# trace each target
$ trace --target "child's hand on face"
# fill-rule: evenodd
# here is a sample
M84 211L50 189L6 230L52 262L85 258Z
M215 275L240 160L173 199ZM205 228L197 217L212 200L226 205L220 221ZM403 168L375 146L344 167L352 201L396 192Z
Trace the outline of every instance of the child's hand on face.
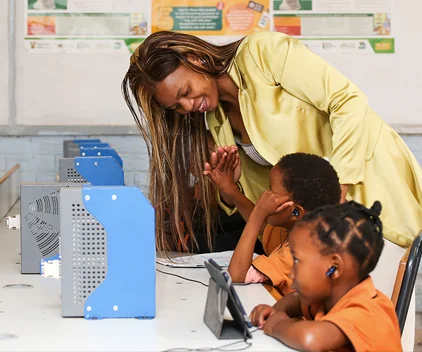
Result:
M207 176L214 185L220 190L224 191L232 187L237 187L236 183L240 177L240 159L237 153L237 146L227 147L228 151L220 147L223 151L220 160L217 153L212 153L210 163L205 163L204 170L203 174ZM211 166L217 164L215 167Z
M270 190L266 190L260 197L257 202L254 209L255 213L260 215L261 217L266 219L269 216L280 212L287 208L292 206L293 202L289 200L288 196L282 196L279 194Z
M276 313L276 309L275 311L271 306L263 304L260 304L254 308L250 315L250 318L253 325L256 326L260 329L263 327L267 319L271 316Z

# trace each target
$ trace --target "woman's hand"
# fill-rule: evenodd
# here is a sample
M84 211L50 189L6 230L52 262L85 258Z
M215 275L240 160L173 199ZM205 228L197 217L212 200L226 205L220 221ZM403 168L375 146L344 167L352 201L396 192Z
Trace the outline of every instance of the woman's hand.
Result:
M237 153L237 147L232 145L227 153L223 148L219 147L223 150L220 160L216 153L212 153L210 163L205 163L204 168L203 174L208 177L213 184L220 190L224 192L229 191L230 188L237 187L236 183L240 177L240 159ZM212 166L216 164L216 160L218 160L218 164L214 167Z
M217 152L213 152L211 155L210 163L209 163L211 171L212 170L214 170L222 159L224 153L227 153L227 156L230 152L231 151L236 150L236 154L238 149L236 145L230 145L232 146L219 147L217 148ZM237 154L237 158L236 162L233 167L234 167L233 179L234 183L238 182L241 176L241 165L239 156Z

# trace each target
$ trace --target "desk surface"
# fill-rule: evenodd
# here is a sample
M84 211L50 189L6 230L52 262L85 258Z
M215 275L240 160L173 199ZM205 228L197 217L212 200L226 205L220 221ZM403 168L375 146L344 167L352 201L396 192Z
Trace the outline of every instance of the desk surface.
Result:
M20 250L19 231L7 230L4 221L0 225L0 351L160 351L172 348L191 348L218 347L234 340L218 340L203 322L203 316L207 292L207 288L201 285L157 272L157 316L154 320L112 319L90 321L82 318L61 318L60 280L45 279L38 275L20 275ZM248 313L259 303L273 304L275 299L260 285L236 286L239 297ZM261 331L257 331L253 333L252 345L247 351L292 351L281 343L267 336ZM207 269L173 269L156 264L158 269L207 283L209 278ZM34 288L3 288L9 284L30 284ZM20 211L17 205L9 214L13 215ZM8 334L15 335L9 339Z

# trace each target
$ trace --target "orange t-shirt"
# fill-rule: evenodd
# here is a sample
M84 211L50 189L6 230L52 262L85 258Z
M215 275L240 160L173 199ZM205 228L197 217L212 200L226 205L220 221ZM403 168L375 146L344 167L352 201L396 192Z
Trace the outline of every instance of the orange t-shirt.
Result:
M375 289L371 276L369 277L353 288L343 296L327 314L324 314L324 306L303 306L302 309L303 316L308 320L323 321L328 321L334 324L343 331L350 341L353 346L347 345L337 351L402 351L401 340L401 336L396 313L392 302L382 293Z
M284 228L267 225L264 230L263 239L272 239L271 243L278 243L278 246L269 256L261 255L252 261L252 266L261 273L270 279L274 287L283 295L285 295L291 291L292 280L288 276L293 264L293 259L290 250L288 240L288 233ZM266 247L264 244L264 250Z
M264 229L262 236L262 240L261 240L265 254L269 255L279 248L281 244L287 241L288 231L282 227L276 227L267 224Z

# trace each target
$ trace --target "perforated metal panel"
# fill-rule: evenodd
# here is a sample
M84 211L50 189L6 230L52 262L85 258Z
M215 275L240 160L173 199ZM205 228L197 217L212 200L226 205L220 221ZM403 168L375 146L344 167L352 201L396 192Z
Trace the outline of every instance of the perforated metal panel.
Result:
M63 159L59 159L59 176L60 182L84 183L87 181L79 174L75 168L74 161L75 163L74 158L61 158Z
M64 183L53 183L49 184L21 184L21 273L40 273L40 260L44 258L50 257L58 253L59 245L59 199L61 187L75 186L74 184Z
M71 168L67 168L67 181L69 182L82 183L85 181L82 177L75 169Z
M105 279L107 272L107 244L106 233L103 227L84 207L82 200L82 187L64 190L61 197L61 249L62 263L61 267L62 277L62 312L64 317L76 317L84 315L84 304L89 294L95 290Z
M106 249L106 235L104 229L84 208L81 204L72 204L73 260L73 265L74 303L80 303L105 279L106 259L105 253Z

